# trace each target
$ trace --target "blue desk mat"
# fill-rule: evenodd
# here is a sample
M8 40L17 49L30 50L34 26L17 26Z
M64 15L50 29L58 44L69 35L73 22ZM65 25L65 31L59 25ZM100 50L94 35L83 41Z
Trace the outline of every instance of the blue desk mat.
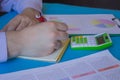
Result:
M118 18L120 18L120 11L114 10L103 9L93 8L85 7L75 6L60 4L56 4L44 3L43 6L43 13L46 14L113 14ZM54 64L56 63L49 62L37 61L33 60L29 60L17 58L14 59L8 60L8 61L4 63L0 63L0 74L8 73L17 71L29 69L33 68L42 67ZM70 46L68 46L68 47L60 62L62 62L70 60L77 58L78 58L92 54L94 54L94 53L99 51L97 50L92 50L94 51L86 50L75 50L77 51L71 50ZM113 43L112 47L108 48L108 49L112 54L114 56L118 59L120 60L120 36L113 36L111 37L113 42ZM15 12L10 12L6 14L5 15L0 17L0 29L3 29L1 28L7 24L10 20L11 19L17 15L17 13Z

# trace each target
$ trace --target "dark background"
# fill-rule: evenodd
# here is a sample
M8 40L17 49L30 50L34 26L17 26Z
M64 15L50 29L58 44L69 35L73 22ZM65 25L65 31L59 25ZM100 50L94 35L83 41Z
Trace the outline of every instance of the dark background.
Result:
M82 6L93 7L98 8L111 9L116 10L120 10L120 0L43 0L43 2L50 3L60 3L73 5Z

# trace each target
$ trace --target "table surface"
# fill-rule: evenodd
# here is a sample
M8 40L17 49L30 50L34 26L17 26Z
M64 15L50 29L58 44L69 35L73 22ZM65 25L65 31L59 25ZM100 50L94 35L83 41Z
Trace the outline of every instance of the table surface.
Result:
M101 9L95 8L84 7L76 6L67 5L59 4L44 3L43 6L43 13L46 14L113 14L118 18L120 18L120 11L116 10ZM14 59L8 60L8 61L4 63L0 63L0 74L8 73L17 71L29 69L34 68L46 66L51 65L56 63L49 62L37 61L33 60L29 60L17 58ZM78 58L92 54L95 54L93 53L100 51L98 50L92 50L94 51L86 50L75 50L77 51L71 50L70 46L68 46L68 47L60 62L62 62L77 58ZM120 60L120 36L113 36L111 37L113 42L113 43L112 47L108 48L108 49L112 54L115 57ZM6 14L5 15L0 17L0 29L11 19L18 14L15 12L10 12Z

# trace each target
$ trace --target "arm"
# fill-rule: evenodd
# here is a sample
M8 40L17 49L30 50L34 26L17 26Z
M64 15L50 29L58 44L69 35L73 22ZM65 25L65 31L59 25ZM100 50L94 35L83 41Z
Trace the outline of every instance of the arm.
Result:
M14 10L18 12L19 13L21 13L24 9L28 8L32 8L40 12L41 12L42 8L42 0L3 0L1 4L2 9L1 10L1 11L8 12L12 10Z

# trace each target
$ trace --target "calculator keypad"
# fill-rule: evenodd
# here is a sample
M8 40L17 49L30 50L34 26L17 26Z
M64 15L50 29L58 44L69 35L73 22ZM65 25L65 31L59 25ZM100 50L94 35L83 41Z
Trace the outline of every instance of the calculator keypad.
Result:
M92 46L96 46L97 45L96 42L95 38L92 36L75 36L71 38L71 44L73 47L77 47L82 46L80 47Z

